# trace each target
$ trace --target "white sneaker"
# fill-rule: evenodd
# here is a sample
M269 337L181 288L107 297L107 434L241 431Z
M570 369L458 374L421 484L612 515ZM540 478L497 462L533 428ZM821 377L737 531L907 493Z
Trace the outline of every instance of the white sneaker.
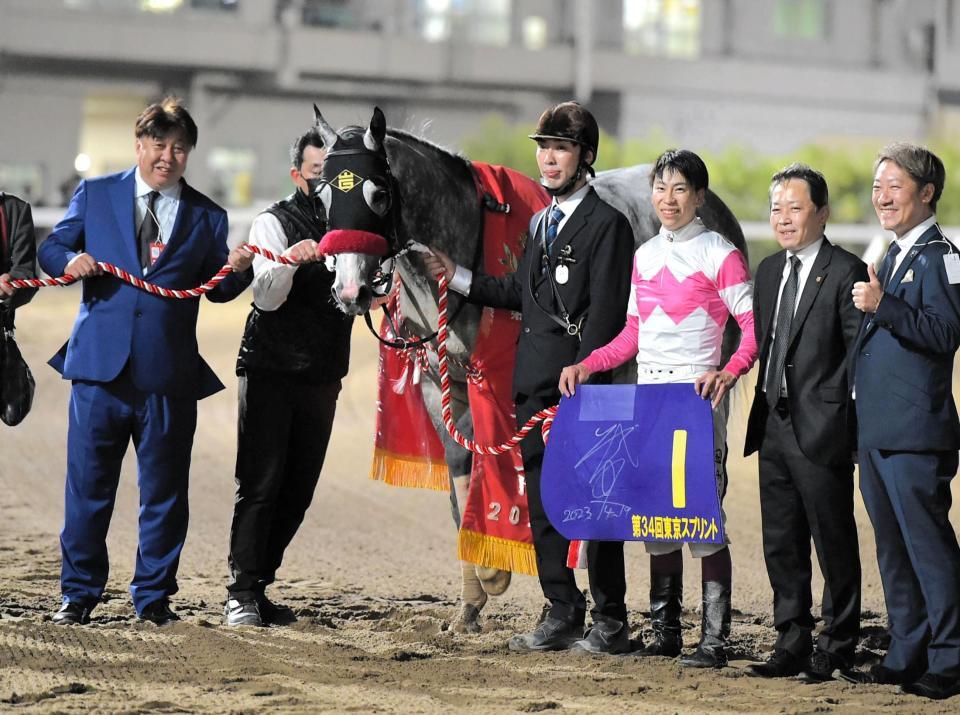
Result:
M255 599L241 600L231 598L226 601L224 608L224 617L226 625L231 626L249 626L262 627L263 623L256 600Z

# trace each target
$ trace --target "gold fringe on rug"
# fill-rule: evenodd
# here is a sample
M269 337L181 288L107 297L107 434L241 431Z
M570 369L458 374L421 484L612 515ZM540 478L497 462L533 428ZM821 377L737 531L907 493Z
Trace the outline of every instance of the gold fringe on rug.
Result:
M537 576L536 559L533 545L483 534L462 528L459 533L458 546L458 555L461 560L487 567L500 569L533 576Z
M375 447L370 475L371 479L378 480L394 486L428 489L449 492L450 486L447 466L444 462L437 463L425 458L403 457Z

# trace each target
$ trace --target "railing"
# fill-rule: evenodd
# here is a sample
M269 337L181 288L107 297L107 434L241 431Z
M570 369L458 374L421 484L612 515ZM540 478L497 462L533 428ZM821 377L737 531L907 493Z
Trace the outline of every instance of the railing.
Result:
M832 242L842 245L860 254L865 260L874 261L878 259L892 235L879 229L876 224L828 224L826 233ZM228 209L231 245L237 245L247 240L249 229L254 219L269 202L264 201L257 204L257 208L236 208ZM773 247L775 240L769 224L765 222L741 222L741 227L748 243L763 244L767 247ZM59 207L33 208L34 225L40 234L47 234L64 215L67 209ZM960 226L943 226L944 233L949 237L960 239ZM759 257L753 255L754 261Z

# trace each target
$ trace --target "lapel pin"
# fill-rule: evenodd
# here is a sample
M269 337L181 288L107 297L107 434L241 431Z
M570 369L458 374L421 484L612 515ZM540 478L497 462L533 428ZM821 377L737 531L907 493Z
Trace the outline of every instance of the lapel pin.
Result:
M817 276L816 279L816 283L819 284L822 282L823 278L823 276Z

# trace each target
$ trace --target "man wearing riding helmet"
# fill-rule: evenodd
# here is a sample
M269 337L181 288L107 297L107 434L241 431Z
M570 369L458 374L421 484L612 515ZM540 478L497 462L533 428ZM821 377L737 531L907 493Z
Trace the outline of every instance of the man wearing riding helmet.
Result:
M635 240L626 217L599 198L589 184L598 150L599 130L592 113L572 100L545 110L531 139L537 141L537 160L543 187L553 197L549 206L532 217L529 239L517 272L501 277L474 275L438 251L426 260L429 268L448 277L452 289L467 296L471 302L521 312L522 324L517 346L513 388L517 421L521 426L536 412L559 402L558 380L562 367L581 360L617 335L623 326L630 281L630 258ZM566 563L569 542L549 523L541 499L541 470L544 446L539 430L533 430L521 444L533 536L540 582L550 608L532 632L514 636L509 643L510 650L525 652L574 649L602 653L623 653L629 649L622 542L591 542L588 555L589 581L594 602L592 627L584 638L585 599ZM591 382L610 382L608 373L597 373Z

